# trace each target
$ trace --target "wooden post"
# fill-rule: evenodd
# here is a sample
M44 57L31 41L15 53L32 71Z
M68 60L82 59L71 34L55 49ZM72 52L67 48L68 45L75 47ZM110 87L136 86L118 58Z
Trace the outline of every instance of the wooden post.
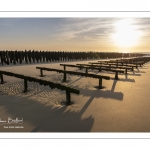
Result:
M69 105L70 103L70 92L68 91L66 91L66 104Z
M43 77L43 70L41 68L40 71L41 77Z
M27 92L28 84L27 83L27 79L24 79L24 92Z
M99 78L99 89L102 88L102 78Z
M80 65L80 70L82 70L82 65Z
M66 70L66 66L64 64L64 72Z
M140 68L142 66L141 62L140 64Z
M111 69L111 64L109 64L109 69Z
M63 82L66 82L66 72L64 72L64 75Z
M116 70L115 79L118 80L118 72Z
M88 68L86 68L86 74L88 74Z
M134 71L134 67L132 67L132 71Z
M3 84L4 83L3 76L2 72L1 74L0 72L1 84Z
M136 69L138 69L138 65L136 63Z
M125 74L127 74L127 67L125 70Z
M101 66L99 69L99 72L101 72Z

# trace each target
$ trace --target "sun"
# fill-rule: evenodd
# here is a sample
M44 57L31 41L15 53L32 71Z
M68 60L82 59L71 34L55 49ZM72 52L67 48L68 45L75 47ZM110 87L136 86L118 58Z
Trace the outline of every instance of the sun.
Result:
M122 19L118 21L114 24L114 32L111 36L111 40L112 39L114 44L117 46L124 48L129 48L134 46L138 44L139 40L140 36L141 38L141 34L140 30L138 30L137 26L132 23L134 23L133 20L129 19Z

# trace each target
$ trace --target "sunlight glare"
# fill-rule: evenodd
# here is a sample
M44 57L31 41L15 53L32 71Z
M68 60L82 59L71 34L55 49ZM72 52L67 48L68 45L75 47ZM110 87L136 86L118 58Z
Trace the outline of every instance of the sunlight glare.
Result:
M137 45L140 37L141 37L141 32L138 30L136 25L133 25L133 21L130 19L124 19L117 21L114 25L115 33L113 33L111 37L114 43L118 46L123 48L127 48Z

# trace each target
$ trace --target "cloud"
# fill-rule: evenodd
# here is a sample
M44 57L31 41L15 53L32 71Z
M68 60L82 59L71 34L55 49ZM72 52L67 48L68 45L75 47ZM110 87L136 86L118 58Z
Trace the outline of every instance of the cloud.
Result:
M113 33L113 30L112 25L115 20L116 22L116 19L114 18L101 18L103 19L95 18L68 18L66 19L62 19L63 23L61 26L57 27L56 26L57 30L56 36L59 37L56 39L62 41L66 40L73 41L71 40L79 41L77 40L89 41L93 41L101 39L102 41L106 40L106 36L107 38L112 31Z
M150 18L135 18L134 21L134 25L135 25L139 28L137 29L143 31L145 35L149 34L150 36Z

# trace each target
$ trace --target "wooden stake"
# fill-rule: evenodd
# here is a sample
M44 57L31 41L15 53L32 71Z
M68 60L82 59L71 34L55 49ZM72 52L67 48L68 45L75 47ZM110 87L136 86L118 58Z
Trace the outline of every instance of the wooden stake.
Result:
M1 72L0 76L1 80L1 84L5 83L4 82L3 78L3 74Z
M41 77L43 77L43 70L41 68L40 71Z
M99 88L102 88L102 78L99 78Z
M66 91L66 104L69 105L71 101L70 100L71 96L70 98L70 92L68 91Z
M80 65L80 70L82 70L82 65Z
M64 72L64 75L63 82L66 82L66 72Z
M64 72L66 70L66 66L64 66Z
M118 80L118 72L116 70L115 79Z
M88 68L86 68L86 72L88 75Z

